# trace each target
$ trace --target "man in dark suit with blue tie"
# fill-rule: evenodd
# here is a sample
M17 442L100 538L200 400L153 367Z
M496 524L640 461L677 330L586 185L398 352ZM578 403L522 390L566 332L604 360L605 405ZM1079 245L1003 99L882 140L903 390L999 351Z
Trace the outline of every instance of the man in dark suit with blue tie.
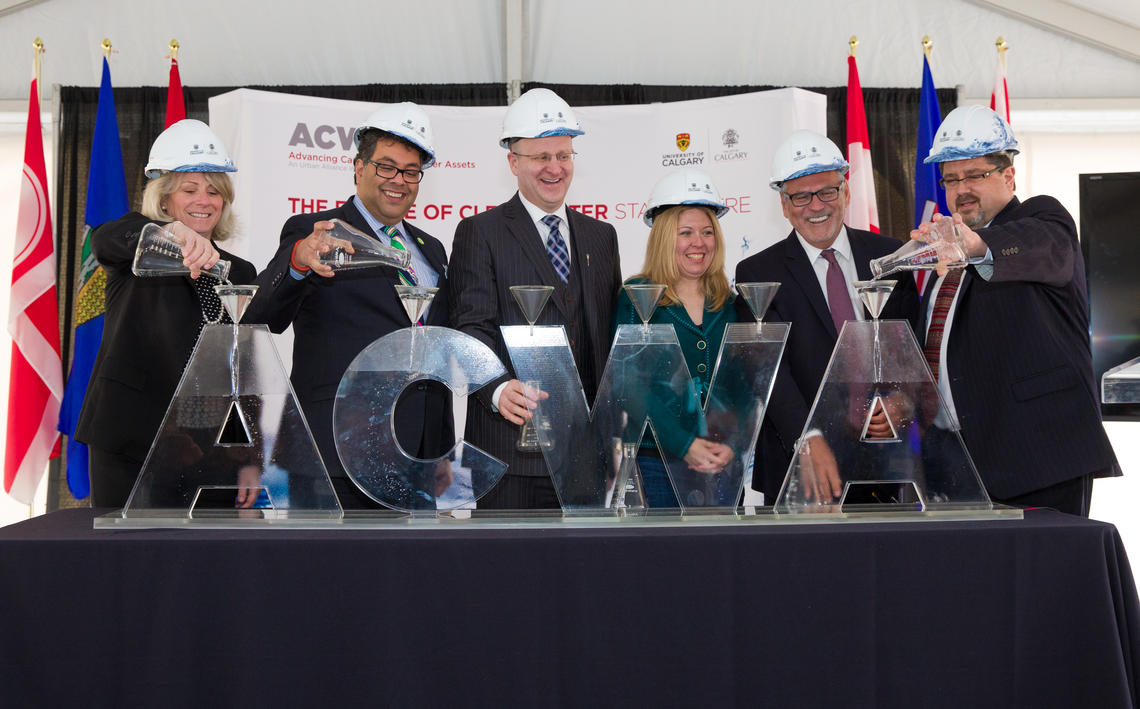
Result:
M783 213L794 229L786 238L739 263L735 275L736 282L777 282L781 284L764 319L792 324L758 440L752 487L765 494L765 505L774 503L801 435L844 321L868 319L851 282L871 279L870 260L893 253L902 244L896 239L843 226L850 194L845 178L849 165L833 142L816 132L801 130L795 132L779 146L774 157L770 186L779 192ZM841 493L836 454L821 437L808 433L813 467L821 487L812 494L827 502ZM917 291L912 277L908 273L899 280L881 315L882 319L905 319L914 324L918 313ZM890 424L880 408L872 417L868 436L889 436ZM742 299L737 300L740 319L753 319Z
M420 180L434 161L433 137L426 113L413 103L400 103L379 108L355 133L358 154L354 161L355 194L333 210L290 217L282 229L279 250L258 278L259 291L246 314L245 322L266 322L275 333L293 325L294 341L291 381L340 501L345 509L378 507L346 477L336 450L332 428L333 406L340 381L351 361L369 344L392 331L412 325L393 287L404 282L441 288L426 314L424 324L445 326L448 321L446 290L446 252L441 242L403 220L417 197ZM401 396L395 414L396 435L402 447L412 456L431 459L446 453L455 441L450 392L443 384L422 381ZM387 266L333 273L333 268L320 263L320 254L329 250L325 234L332 219L339 219L383 243L412 253L411 267L404 272ZM450 468L445 463L438 468L437 490L449 485Z
M611 322L621 278L616 231L612 226L565 207L565 198L574 174L572 138L583 133L568 104L548 89L535 89L518 98L508 109L500 142L507 151L508 166L517 178L518 192L509 202L460 222L454 235L449 298L452 326L488 344L507 367L509 373L469 397L464 439L510 465L503 479L477 505L486 509L559 508L559 500L541 453L516 451L520 426L530 414L522 383L515 377L499 326L524 323L523 316L508 288L513 285L551 285L555 290L536 325L564 325L588 403L592 403L606 363L611 340Z
M1102 424L1092 370L1085 268L1073 218L1055 198L1040 195L1022 202L1016 197L1013 158L1019 146L1006 120L988 108L971 104L953 110L940 125L926 163L939 163L948 204L972 265L929 280L919 332L925 335L927 357L947 406L949 422L936 420L926 439L956 425L993 501L1020 507L1045 506L1087 517L1094 478L1119 474L1118 465ZM927 239L929 228L924 225L911 238Z

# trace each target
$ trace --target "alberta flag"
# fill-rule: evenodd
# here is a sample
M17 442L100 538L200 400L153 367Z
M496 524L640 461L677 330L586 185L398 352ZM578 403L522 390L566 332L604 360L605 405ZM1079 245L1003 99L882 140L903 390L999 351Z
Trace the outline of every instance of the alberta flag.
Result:
M923 73L917 134L917 144L915 168L915 226L930 220L934 213L949 214L943 189L939 184L940 173L936 163L924 164L942 119L938 100L928 60L924 57L923 66Z
M915 227L925 222L930 221L935 213L946 215L950 214L946 201L944 190L939 183L940 176L938 163L924 164L942 119L937 95L934 85L928 59L924 56L917 139L914 192L915 200ZM915 276L919 292L922 293L925 282L926 271L916 271Z
M59 430L70 438L67 453L67 472L69 489L78 500L90 494L87 447L73 438L102 335L105 305L104 298L105 275L91 251L90 239L91 231L102 224L119 218L129 210L119 134L108 61L104 57L101 82L89 169L85 216L85 224L75 312L74 353L60 413Z

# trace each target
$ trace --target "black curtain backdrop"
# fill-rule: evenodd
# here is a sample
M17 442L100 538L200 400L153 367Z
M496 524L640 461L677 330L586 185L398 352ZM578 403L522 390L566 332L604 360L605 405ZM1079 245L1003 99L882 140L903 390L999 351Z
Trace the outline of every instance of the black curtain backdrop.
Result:
M90 152L99 95L99 87L62 87L60 91L60 140L55 195L58 212L56 223L58 287L64 372L70 372L76 283L84 233L84 214ZM916 89L863 89L872 153L881 232L904 239L912 227L914 167L920 91ZM378 84L343 86L266 86L249 88L317 97L376 102L412 101L424 105L504 106L507 101L505 86L499 83L478 84ZM115 102L130 208L138 208L145 182L143 171L151 144L164 128L167 87L133 87L114 89ZM526 83L523 91L542 86L554 90L572 106L637 104L697 99L782 88L773 86L591 85ZM846 153L845 117L847 88L841 87L806 89L827 96L828 135ZM208 122L208 99L239 87L183 87L187 117ZM48 510L75 505L66 487L66 470L52 465ZM955 89L937 91L943 116L958 105Z

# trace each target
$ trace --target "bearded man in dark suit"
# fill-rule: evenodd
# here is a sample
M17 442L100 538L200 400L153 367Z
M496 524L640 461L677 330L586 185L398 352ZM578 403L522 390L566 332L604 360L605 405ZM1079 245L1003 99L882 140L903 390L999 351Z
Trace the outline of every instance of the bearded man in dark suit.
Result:
M1058 200L1038 195L1021 202L1015 195L1014 157L1020 148L1006 120L985 106L972 105L957 108L944 119L925 162L939 164L949 206L972 265L929 280L919 333L926 338L926 353L949 413L924 433L923 448L934 447L939 433L957 427L993 501L1019 507L1044 506L1088 517L1094 478L1121 474L1102 424L1092 367L1085 268L1073 218ZM929 228L925 225L911 237L928 241Z

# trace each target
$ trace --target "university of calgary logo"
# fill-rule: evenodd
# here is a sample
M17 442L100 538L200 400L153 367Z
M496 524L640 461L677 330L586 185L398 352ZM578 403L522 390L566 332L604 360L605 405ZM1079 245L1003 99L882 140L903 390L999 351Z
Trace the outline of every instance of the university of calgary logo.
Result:
M690 144L690 133L680 133L676 135L676 145L682 152L686 151Z

